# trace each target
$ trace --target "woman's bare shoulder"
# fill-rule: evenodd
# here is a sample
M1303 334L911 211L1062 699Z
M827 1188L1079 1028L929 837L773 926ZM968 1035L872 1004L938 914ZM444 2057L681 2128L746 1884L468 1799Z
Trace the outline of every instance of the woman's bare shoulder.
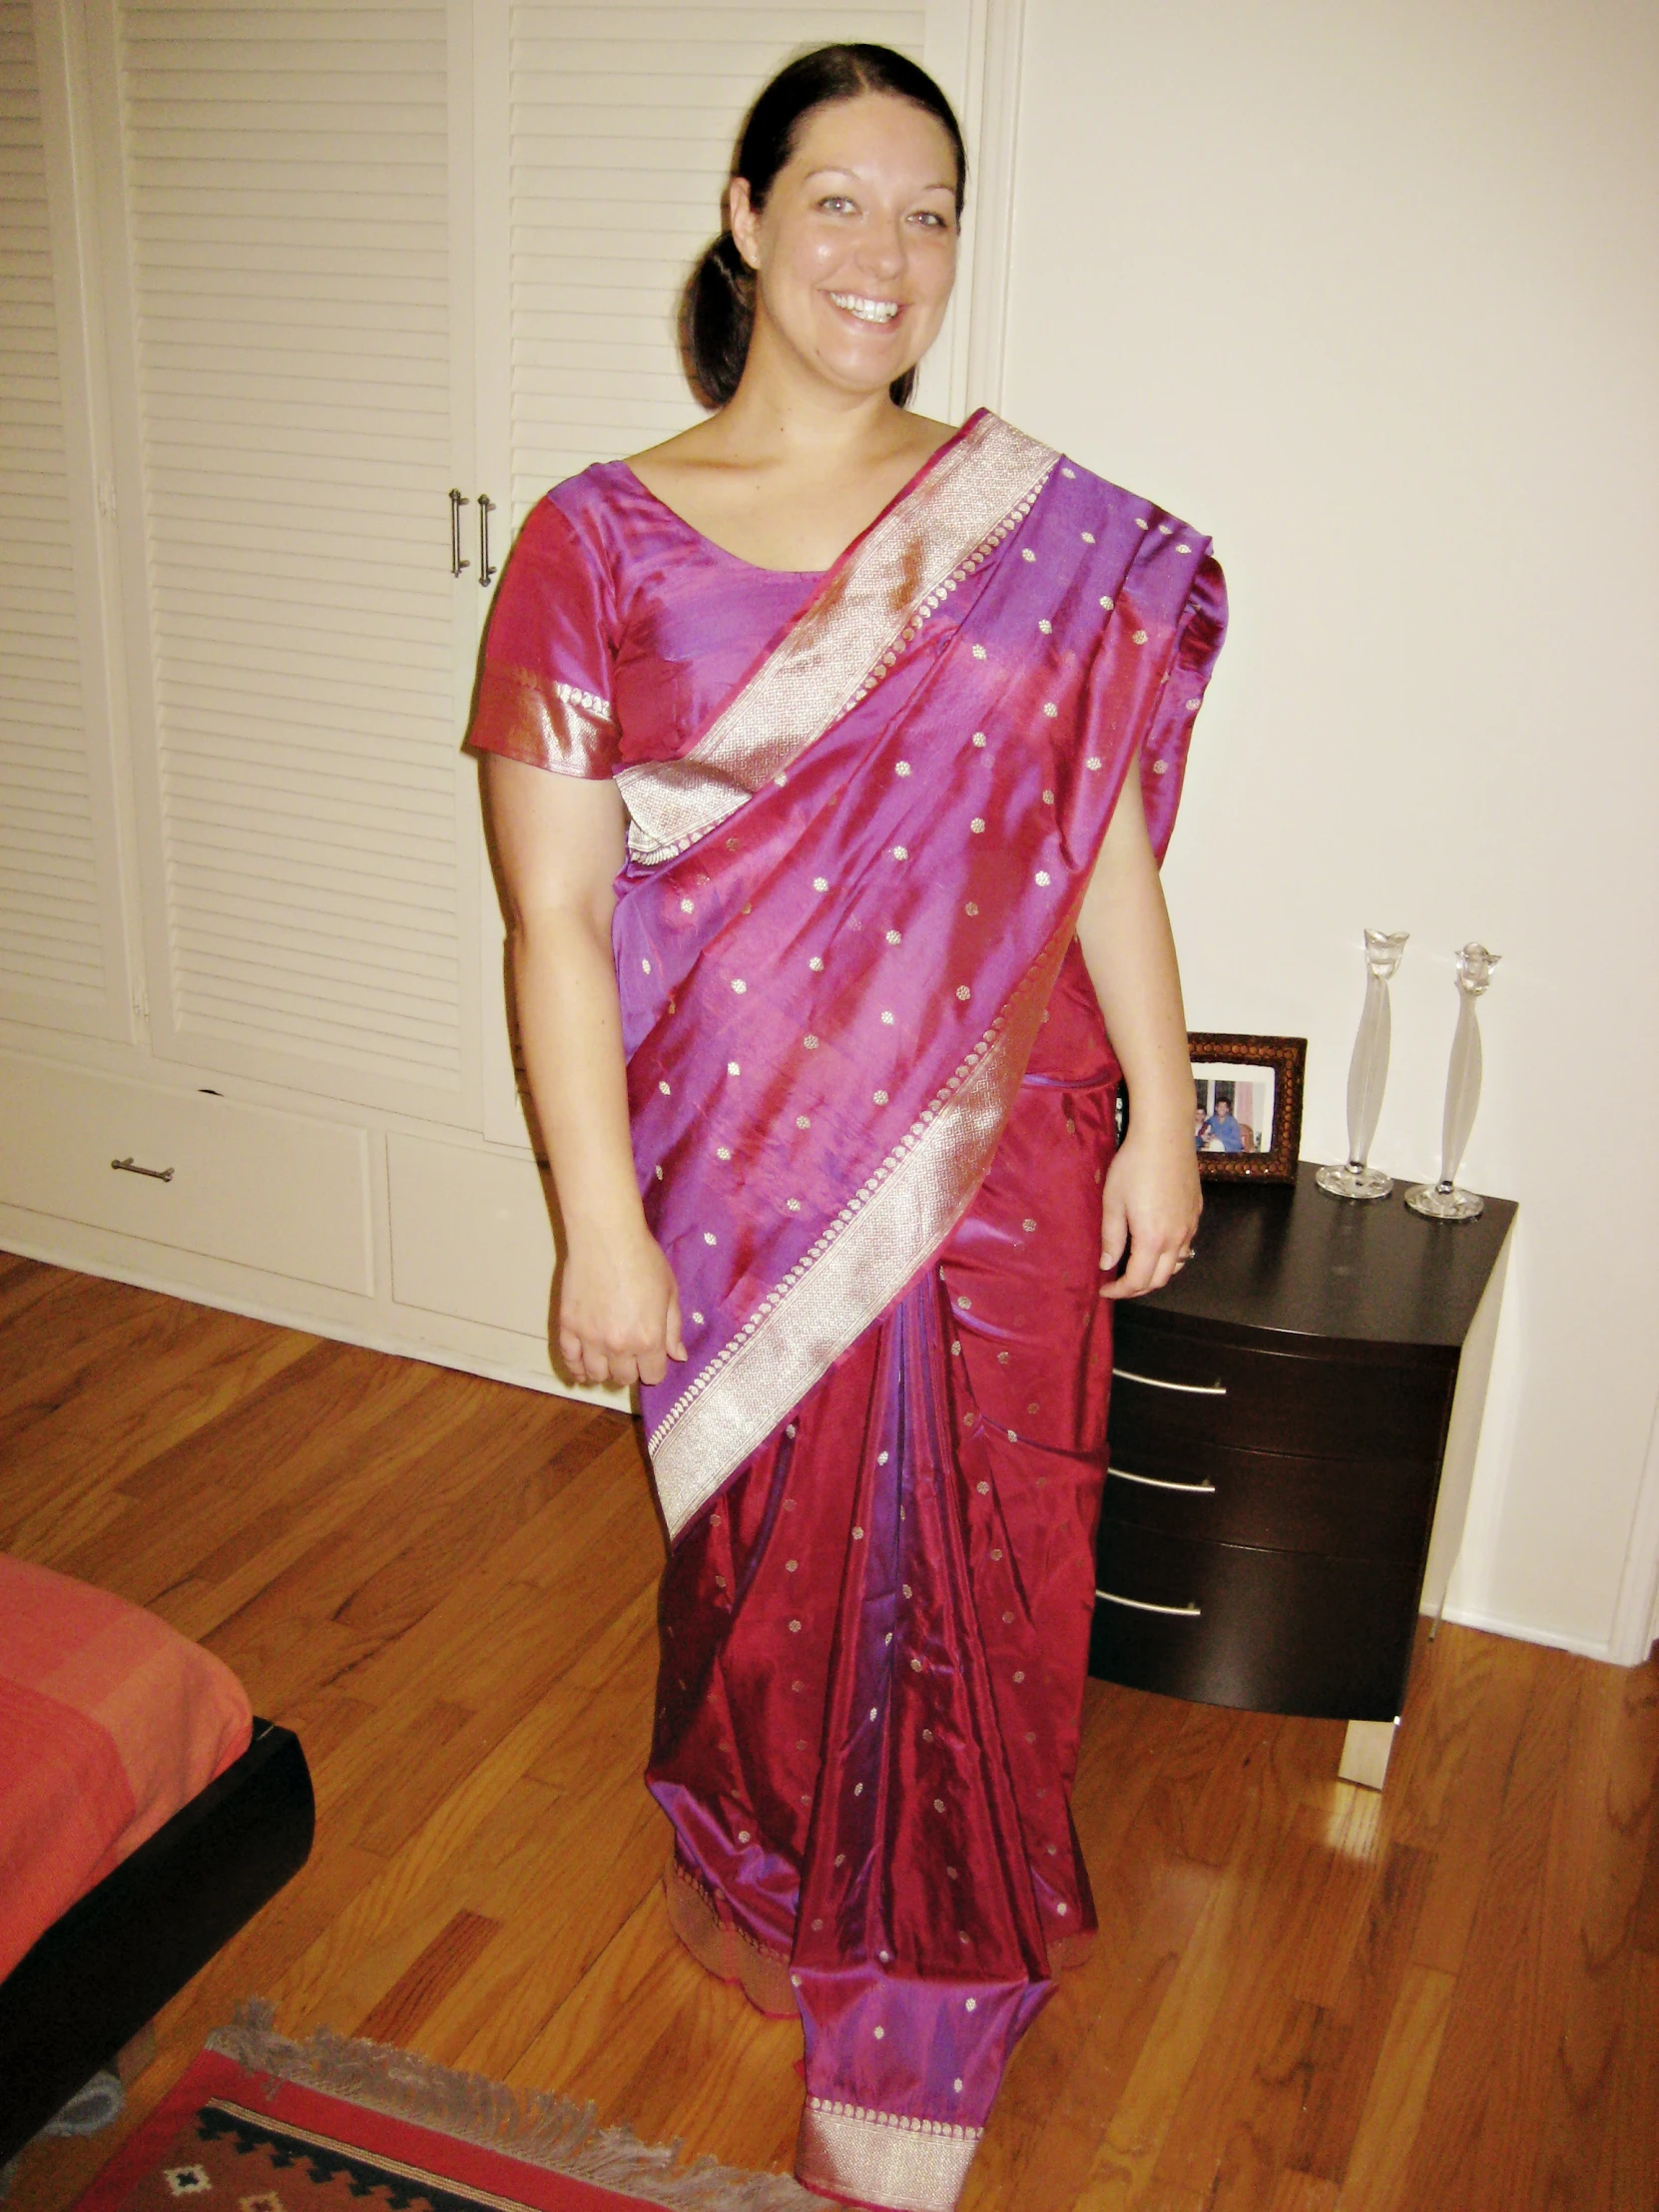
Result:
M648 483L654 478L667 479L721 464L724 458L723 441L715 426L716 418L710 417L658 444L626 457L626 466Z

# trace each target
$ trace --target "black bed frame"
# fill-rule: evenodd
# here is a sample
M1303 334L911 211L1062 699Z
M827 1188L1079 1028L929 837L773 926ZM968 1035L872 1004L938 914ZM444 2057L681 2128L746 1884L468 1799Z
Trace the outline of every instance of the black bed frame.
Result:
M92 2075L101 2070L305 1862L314 1833L314 1798L303 1752L293 1733L257 1718L250 1750L54 1924L0 1984L0 2166L10 2159Z

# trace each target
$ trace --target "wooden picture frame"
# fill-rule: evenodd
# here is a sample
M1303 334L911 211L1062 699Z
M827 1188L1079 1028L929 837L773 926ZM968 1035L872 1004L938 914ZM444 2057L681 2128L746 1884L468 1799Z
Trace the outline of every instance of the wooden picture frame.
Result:
M1307 1042L1304 1038L1189 1032L1189 1052L1195 1082L1195 1133L1201 1177L1208 1180L1294 1183L1299 1159Z

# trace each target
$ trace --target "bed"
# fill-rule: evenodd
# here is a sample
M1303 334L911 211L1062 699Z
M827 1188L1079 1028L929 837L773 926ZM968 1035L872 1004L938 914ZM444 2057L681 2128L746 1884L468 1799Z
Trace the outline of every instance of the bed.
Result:
M307 1860L315 1821L310 1778L296 1737L253 1715L241 1685L222 1663L137 1606L39 1567L0 1554L0 2166L92 2076L113 2059L208 1960Z

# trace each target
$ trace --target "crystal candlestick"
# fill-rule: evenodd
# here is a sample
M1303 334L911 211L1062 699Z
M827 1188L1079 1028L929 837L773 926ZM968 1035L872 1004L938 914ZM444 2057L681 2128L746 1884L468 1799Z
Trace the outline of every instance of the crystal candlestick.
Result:
M1451 1052L1442 1125L1441 1172L1438 1182L1413 1186L1406 1194L1405 1204L1418 1213L1436 1220L1457 1221L1474 1219L1484 1210L1481 1196L1457 1187L1454 1178L1475 1119L1481 1089L1482 1055L1475 1003L1487 988L1500 955L1471 940L1455 956L1459 1005Z
M1350 1155L1345 1165L1320 1167L1315 1180L1328 1195L1357 1200L1382 1199L1392 1190L1392 1178L1367 1164L1382 1105L1389 1058L1390 1024L1388 984L1399 963L1408 932L1387 933L1367 928L1365 938L1368 975L1365 1001L1349 1074L1347 1100Z

